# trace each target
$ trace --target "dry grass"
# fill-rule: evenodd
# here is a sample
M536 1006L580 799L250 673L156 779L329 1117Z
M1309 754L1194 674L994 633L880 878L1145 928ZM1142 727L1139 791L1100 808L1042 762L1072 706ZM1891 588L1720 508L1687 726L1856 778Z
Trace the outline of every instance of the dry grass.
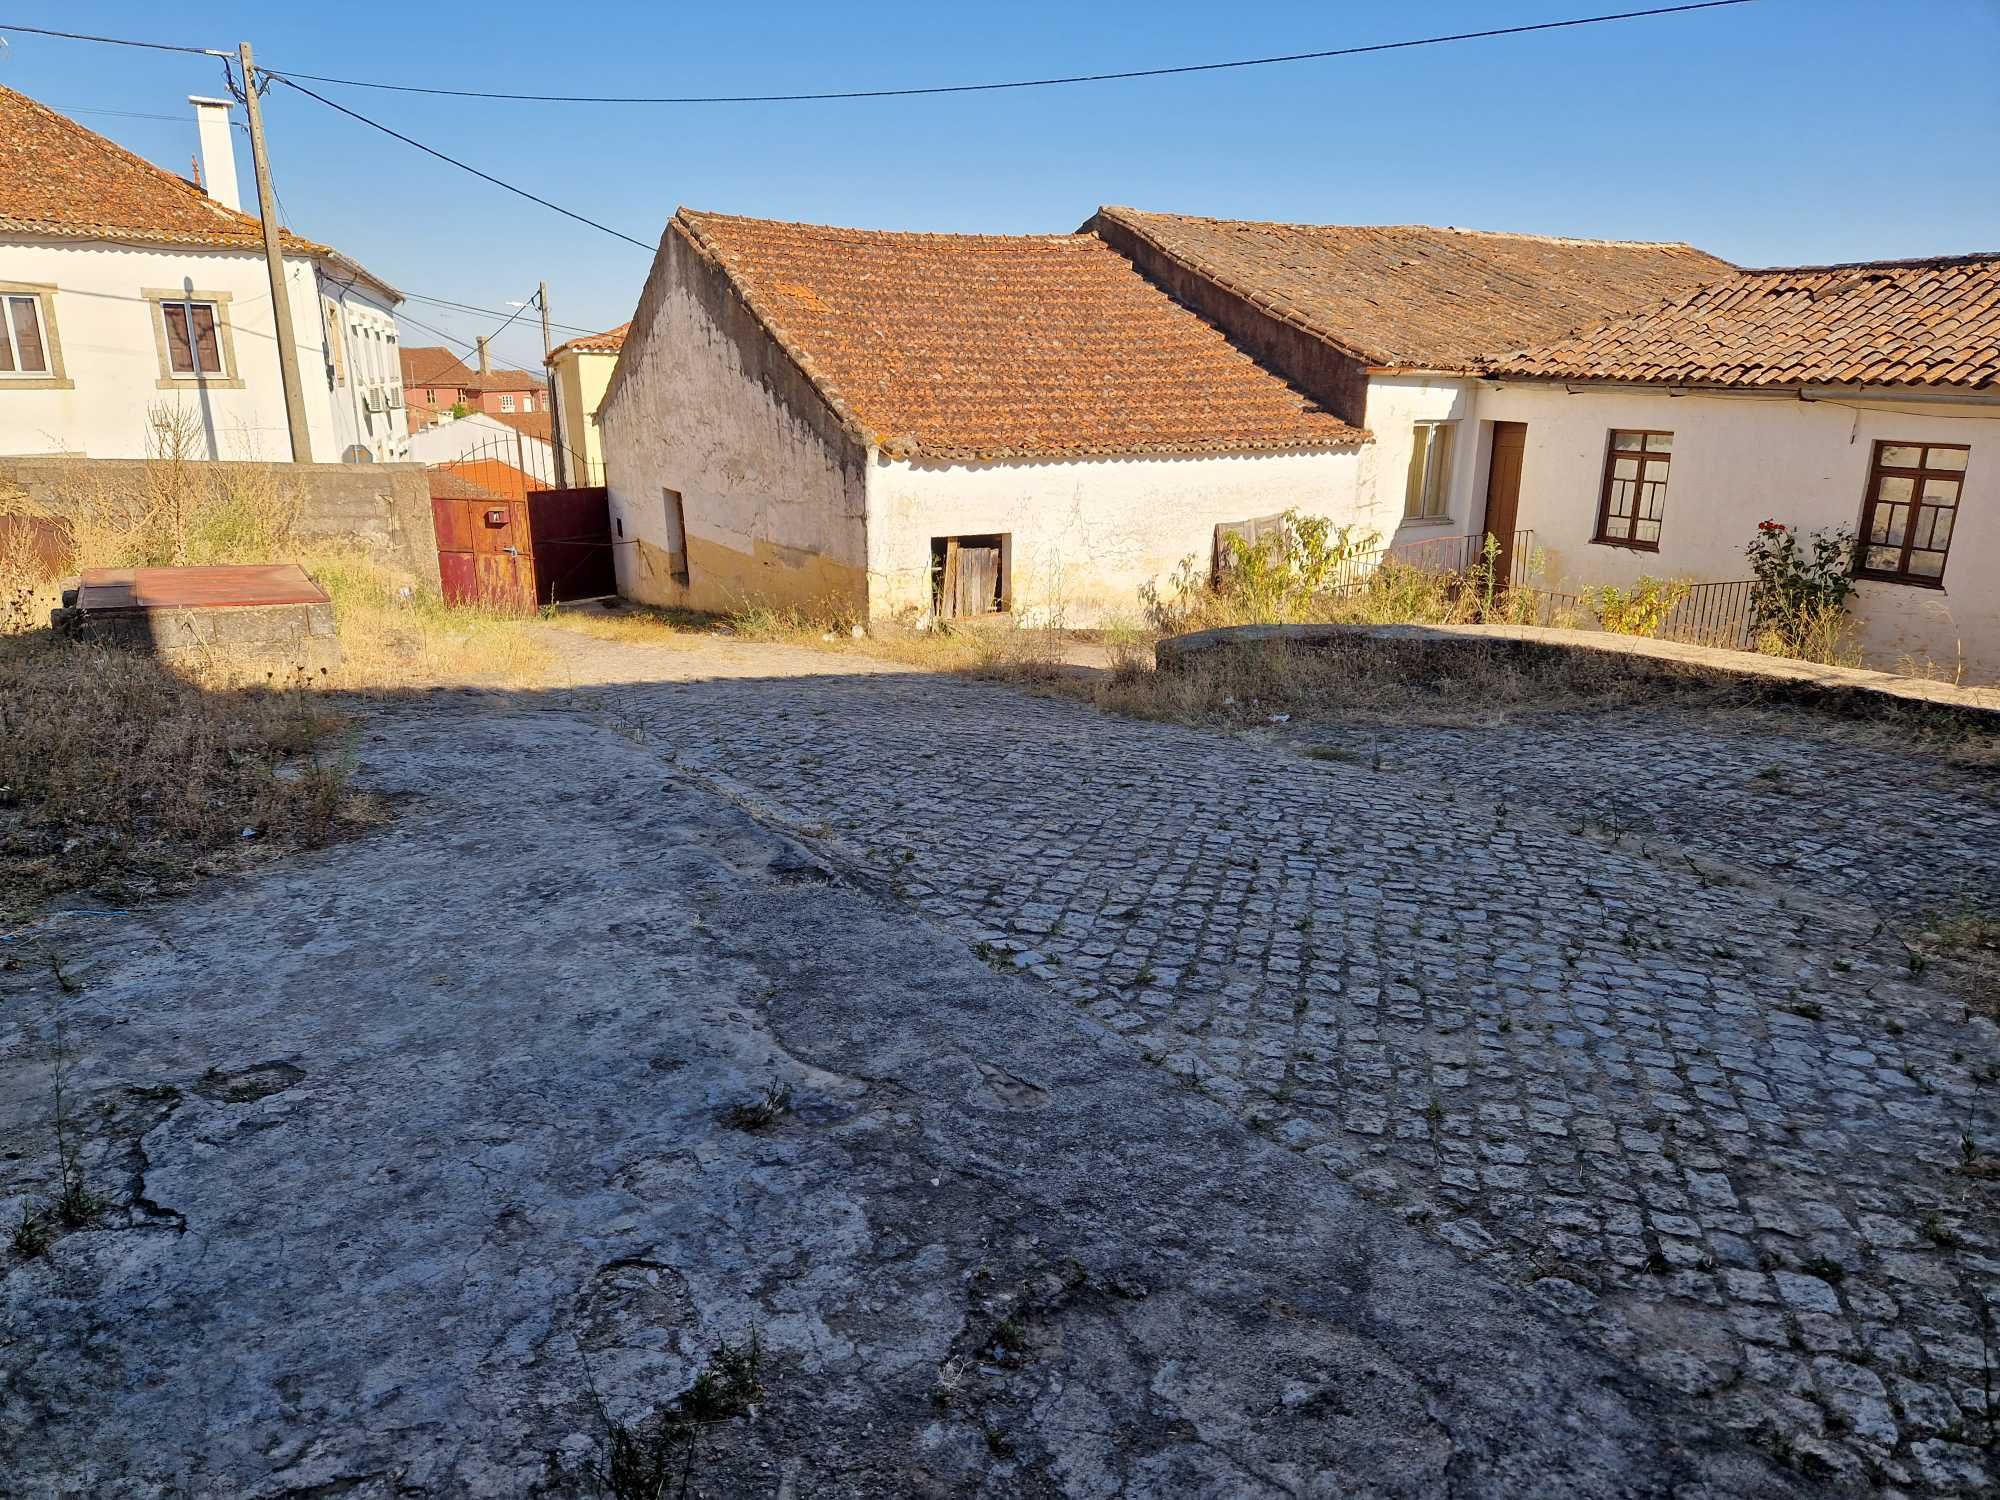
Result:
M58 896L88 891L98 901L117 903L180 888L195 878L271 851L320 844L351 823L370 820L375 810L347 791L340 718L313 692L291 684L226 690L208 689L144 654L78 644L42 631L0 637L0 921L10 924Z
M1711 724L1727 719L1742 729L1779 728L1782 715L1812 712L1817 732L1900 752L1914 748L1953 764L2000 766L2000 735L1988 718L1873 693L1823 694L1791 684L1681 663L1593 650L1480 640L1384 640L1358 635L1303 646L1270 640L1209 650L1162 671L1135 655L1119 659L1108 673L1035 679L1030 684L1090 702L1104 711L1150 720L1223 728L1264 728L1277 721L1477 728L1542 717L1587 715L1640 706L1698 712Z

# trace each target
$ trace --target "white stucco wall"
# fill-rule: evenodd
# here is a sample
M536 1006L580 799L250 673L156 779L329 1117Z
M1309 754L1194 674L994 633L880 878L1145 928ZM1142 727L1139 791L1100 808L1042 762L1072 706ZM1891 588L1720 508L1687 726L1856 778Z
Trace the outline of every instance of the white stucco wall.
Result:
M1012 536L1011 591L1017 618L1036 622L1058 614L1065 625L1087 626L1138 614L1142 585L1163 583L1190 554L1205 574L1212 556L1214 527L1292 509L1387 534L1393 523L1357 489L1365 448L1326 452L936 464L878 460L868 468L868 567L873 615L929 611L932 538L1000 533Z
M159 402L184 408L197 418L203 454L211 458L281 460L291 457L269 284L263 257L255 252L71 241L0 241L0 285L35 288L42 297L52 345L59 351L64 384L11 382L0 376L0 454L75 453L90 457L135 458L147 456L149 410ZM322 279L311 259L287 258L286 269L313 460L338 461L349 446L361 441L379 462L402 457L401 410L376 414L371 433L353 410L341 410L329 379L322 316ZM213 296L222 308L228 369L216 380L173 379L163 371L156 307L145 293L170 289ZM394 383L394 321L388 297L361 284L332 288L351 328L367 327L388 349ZM349 370L358 356L365 367L371 351L350 345Z
M1472 404L1484 440L1494 420L1528 423L1517 526L1534 531L1549 587L1628 583L1641 575L1709 581L1745 579L1750 573L1744 554L1759 521L1769 517L1799 528L1858 527L1874 442L1880 440L1970 444L1971 451L1942 589L1862 580L1852 606L1860 645L1873 664L1932 663L1949 671L1962 661L1968 681L2000 678L2000 407L1860 398L1807 402L1792 398L1669 394L1643 390L1579 390L1525 383L1481 383ZM1643 552L1592 543L1608 435L1615 427L1673 430L1673 460L1659 552ZM1484 462L1461 476L1468 513L1483 520Z
M823 402L706 263L670 232L644 293L623 353L620 374L599 412L620 593L640 601L722 610L766 602L817 612L858 612L866 607L862 451L845 440ZM686 529L687 586L674 582L666 497L668 488L680 494Z
M1373 376L1368 385L1364 425L1374 440L1364 452L1359 479L1360 492L1373 500L1384 547L1419 544L1435 538L1471 534L1483 519L1484 478L1490 454L1490 429L1476 420L1478 392L1473 381L1437 376ZM1438 519L1406 520L1402 518L1416 423L1455 421L1446 516Z

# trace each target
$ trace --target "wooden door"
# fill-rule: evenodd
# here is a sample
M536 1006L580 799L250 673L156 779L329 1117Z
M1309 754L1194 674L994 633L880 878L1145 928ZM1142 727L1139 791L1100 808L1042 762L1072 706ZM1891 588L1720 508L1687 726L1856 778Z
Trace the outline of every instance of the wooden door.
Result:
M1493 428L1486 501L1485 532L1499 548L1494 559L1495 588L1505 588L1513 582L1514 552L1520 488L1527 424L1518 422L1495 422Z

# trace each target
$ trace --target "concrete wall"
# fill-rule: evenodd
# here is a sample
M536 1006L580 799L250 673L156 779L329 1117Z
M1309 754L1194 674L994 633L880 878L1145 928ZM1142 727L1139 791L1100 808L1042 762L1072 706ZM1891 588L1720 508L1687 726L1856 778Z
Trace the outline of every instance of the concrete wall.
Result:
M0 382L0 455L71 453L96 458L139 458L149 453L148 410L161 403L187 410L198 425L200 456L213 459L284 461L291 453L268 278L261 253L245 251L67 241L10 240L0 244L0 284L39 293L51 344L60 355L60 379ZM385 390L396 385L395 327L386 295L299 258L287 258L286 271L313 459L331 462L360 443L377 461L398 456L404 432L400 410L365 417L355 408L357 371ZM208 378L172 377L165 367L157 304L147 294L167 291L212 296L221 311L225 372ZM339 364L349 383L337 389L329 328L335 322L347 339ZM386 350L388 370L369 375Z
M1011 535L1011 591L1016 617L1031 623L1059 615L1065 625L1086 626L1139 612L1141 586L1161 583L1191 554L1205 574L1212 557L1214 526L1296 509L1367 529L1385 530L1380 507L1357 492L1362 455L1353 451L940 464L877 460L868 474L868 561L871 613L877 617L931 609L931 539L997 533Z
M238 469L257 482L298 485L303 504L294 529L301 542L335 541L353 544L419 584L435 584L438 574L427 470L413 464L246 464L225 461L196 466L196 477L210 484L226 484ZM23 492L33 513L64 514L69 496L85 492L113 500L124 494L135 507L149 488L149 464L142 460L0 457L0 512L7 511L9 492Z
M1662 391L1567 390L1526 383L1481 383L1473 404L1478 424L1507 420L1528 423L1518 526L1534 530L1551 588L1628 583L1642 575L1721 582L1750 576L1744 553L1759 521L1770 517L1802 529L1858 528L1876 440L1949 442L1970 445L1971 451L1942 589L1863 580L1851 605L1870 664L1892 668L1906 661L1951 668L1963 661L1968 682L2000 678L2000 407L1865 398L1804 402L1792 397L1669 395ZM1592 544L1608 435L1614 427L1672 430L1676 439L1659 552ZM1461 472L1453 508L1481 520L1486 467Z
M717 610L763 601L817 610L866 608L868 563L864 538L865 451L713 267L677 232L670 228L651 273L600 418L620 593L641 601ZM686 587L676 582L664 490L680 492L686 525Z

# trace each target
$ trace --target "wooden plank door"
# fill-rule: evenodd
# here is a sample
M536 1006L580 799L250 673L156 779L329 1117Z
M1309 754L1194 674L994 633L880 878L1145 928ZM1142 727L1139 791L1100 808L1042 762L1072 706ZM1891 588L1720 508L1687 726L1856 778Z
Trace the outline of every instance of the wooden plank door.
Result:
M1513 581L1514 547L1527 424L1518 422L1495 422L1493 428L1486 501L1485 532L1499 547L1494 560L1494 577L1497 588L1505 588Z
M956 547L957 569L957 599L955 613L962 617L993 613L999 586L1000 564L1000 549L996 546L961 546Z

